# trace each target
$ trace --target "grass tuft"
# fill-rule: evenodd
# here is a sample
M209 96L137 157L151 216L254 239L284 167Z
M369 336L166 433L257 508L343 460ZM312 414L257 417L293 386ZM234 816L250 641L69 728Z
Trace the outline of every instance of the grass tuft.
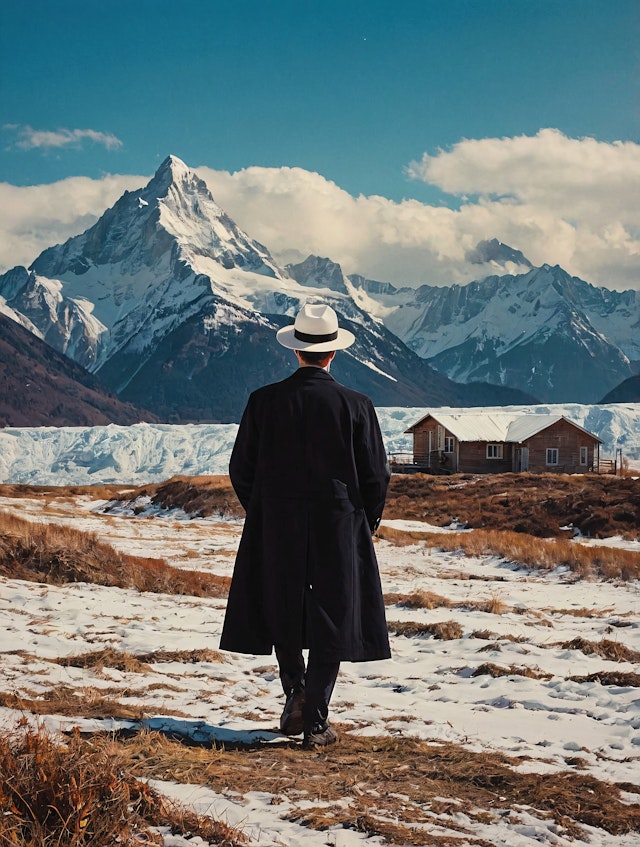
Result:
M581 578L600 577L606 579L619 579L628 581L640 578L640 552L604 546L589 546L561 538L543 539L517 532L479 529L469 533L437 533L408 531L382 526L377 530L379 537L395 544L414 544L423 543L435 549L446 551L460 551L469 556L495 555L520 566L550 570L564 565Z
M0 576L59 585L72 582L85 582L122 588L133 588L141 591L205 597L225 597L228 593L230 578L201 572L174 568L162 559L138 557L119 552L109 545L99 540L95 534L82 532L68 526L34 523L0 510Z
M580 637L551 646L559 646L564 649L578 650L587 655L596 655L609 660L619 662L629 662L636 663L640 662L640 652L632 649L618 642L613 641L609 639L603 639L598 642L590 641Z
M583 676L571 676L568 680L579 682L597 682L602 685L625 687L640 687L640 674L635 672L605 671L604 670Z
M64 743L55 740L41 727L33 728L23 725L10 734L0 735L0 844L27 847L86 847L113 844L128 847L165 844L164 839L156 827L168 827L173 834L199 836L213 844L228 847L248 843L243 833L207 816L200 816L171 802L127 771L125 758L118 744L109 738L82 739L77 731Z
M437 639L444 640L454 640L462 638L463 634L462 628L458 622L452 620L448 621L431 623L420 623L408 621L388 621L387 626L390 633L397 635L408 637L418 637L430 635Z
M472 672L473 677L488 675L494 678L509 676L521 676L537 680L542 679L551 679L553 675L549 673L539 672L527 667L517 667L512 665L508 668L498 666L492 663L484 663Z
M64 667L72 667L101 670L105 667L113 668L123 672L146 673L152 671L150 664L171 662L190 663L208 662L213 663L221 663L227 660L222 653L216 650L206 649L175 651L165 651L159 650L135 656L129 653L111 648L106 648L102 650L51 660Z

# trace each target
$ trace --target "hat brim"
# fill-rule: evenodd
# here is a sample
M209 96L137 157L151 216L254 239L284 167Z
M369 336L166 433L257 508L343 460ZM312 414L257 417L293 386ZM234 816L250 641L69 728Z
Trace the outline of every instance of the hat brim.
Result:
M314 343L302 341L295 337L295 326L291 325L280 329L276 334L277 341L283 346L288 349L315 352L328 352L345 349L353 344L355 340L354 334L345 329L339 328L337 338L327 342Z

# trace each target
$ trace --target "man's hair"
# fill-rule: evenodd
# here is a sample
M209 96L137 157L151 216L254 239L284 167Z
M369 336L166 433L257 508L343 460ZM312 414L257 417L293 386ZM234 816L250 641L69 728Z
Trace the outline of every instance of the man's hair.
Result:
M327 352L307 351L299 350L298 352L301 358L306 363L304 364L313 365L324 366L331 355L331 351Z

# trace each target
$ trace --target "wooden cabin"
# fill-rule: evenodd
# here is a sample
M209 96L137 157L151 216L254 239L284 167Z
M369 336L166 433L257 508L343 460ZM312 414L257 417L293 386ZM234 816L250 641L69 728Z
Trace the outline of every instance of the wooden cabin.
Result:
M511 414L499 412L475 413L471 412L441 413L429 412L405 432L413 435L413 453L411 466L403 469L442 473L474 473L478 474L528 471L532 472L585 473L598 470L601 439L564 416L537 414Z

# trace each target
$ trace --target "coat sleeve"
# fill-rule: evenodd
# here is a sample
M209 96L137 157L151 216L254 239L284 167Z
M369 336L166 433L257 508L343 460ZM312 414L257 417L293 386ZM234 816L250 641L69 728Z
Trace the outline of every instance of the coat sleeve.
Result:
M259 430L256 423L253 397L250 397L242 417L230 459L229 472L232 485L243 507L247 511L251 498L256 472L258 450Z
M375 531L380 522L385 502L390 475L389 466L376 412L372 402L369 399L359 425L356 430L354 448L360 491L367 520L371 531Z

